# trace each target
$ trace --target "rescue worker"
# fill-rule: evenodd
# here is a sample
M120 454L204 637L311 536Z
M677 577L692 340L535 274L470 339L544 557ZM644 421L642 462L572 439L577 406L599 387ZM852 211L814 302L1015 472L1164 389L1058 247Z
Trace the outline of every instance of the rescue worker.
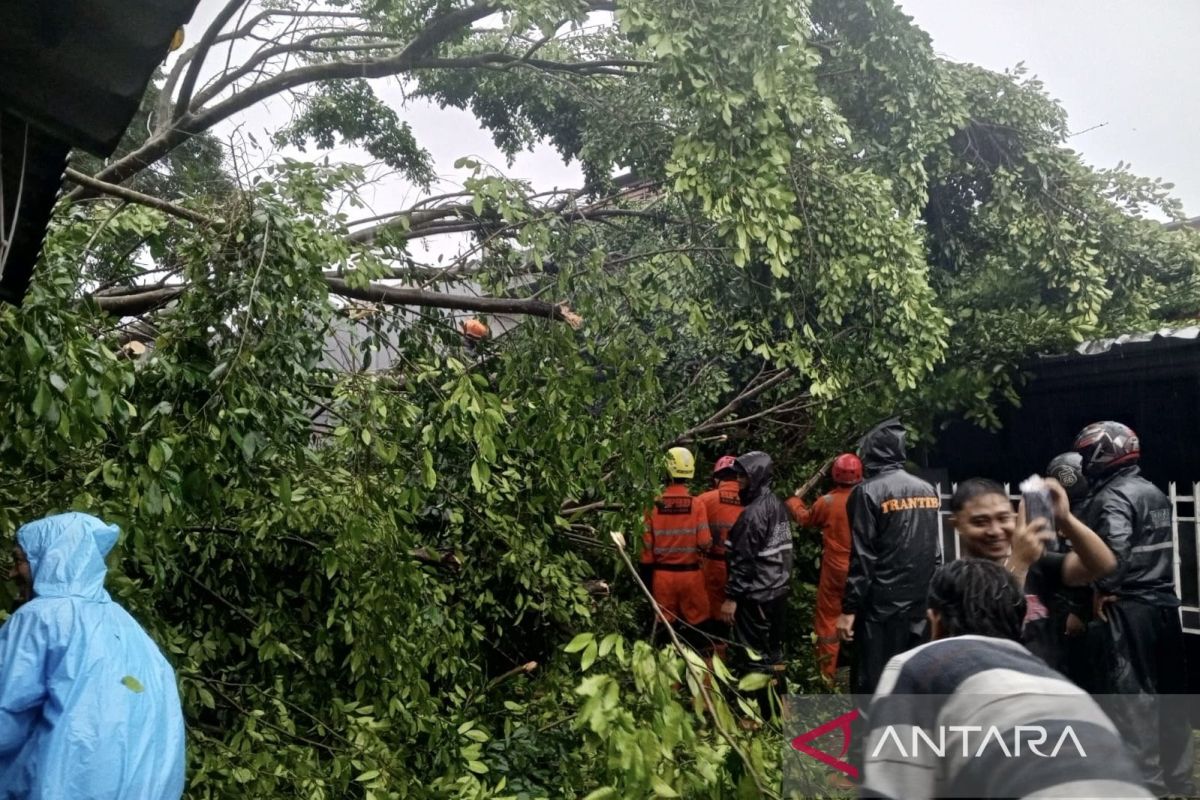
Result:
M1120 696L1110 713L1134 753L1149 787L1158 794L1194 796L1196 788L1192 777L1193 747L1187 704L1170 696L1186 692L1185 650L1174 583L1171 503L1165 494L1139 474L1140 442L1133 430L1118 421L1103 421L1085 427L1075 439L1073 449L1080 454L1084 472L1093 487L1084 507L1087 523L1107 544L1117 559L1117 569L1096 583L1095 613L1103 625L1099 630L1108 659L1098 670L1105 694Z
M846 508L849 496L854 487L862 481L863 464L855 454L841 454L832 462L831 475L835 487L816 501L811 508L807 507L799 489L785 504L798 526L819 528L822 532L822 555L814 622L818 661L822 674L828 682L832 683L836 674L839 645L836 627L837 620L842 611L842 601L850 559L851 537Z
M861 695L872 695L885 664L894 656L919 643L924 636L926 598L932 573L941 562L939 527L940 499L933 486L903 470L906 459L905 429L897 417L876 425L861 441L860 454L867 478L852 490L846 506L853 540L842 611L836 626L840 640L855 643L856 654L851 669L851 691Z
M716 461L712 476L713 489L699 495L698 499L704 507L712 537L712 548L703 554L702 569L705 581L711 617L707 626L710 633L717 639L729 639L730 627L720 620L719 612L726 599L725 592L727 577L727 556L725 543L734 524L741 515L743 508L734 471L735 457L726 455ZM718 641L715 650L724 653L724 645Z
M772 493L770 484L773 466L770 456L759 450L737 457L733 468L744 510L733 526L725 543L728 556L728 575L725 600L719 612L723 621L733 626L733 640L742 647L752 650L762 658L754 664L753 670L770 672L783 662L783 632L793 559L793 547L789 516L785 505Z
M12 574L24 602L0 628L0 798L77 798L90 800L175 799L182 796L184 785L185 732L175 677L170 665L144 630L105 590L105 557L118 539L119 529L85 513L66 513L31 522L18 529Z
M687 484L694 476L695 464L693 454L684 447L673 447L667 452L666 465L668 480L666 488L645 516L646 523L641 560L644 567L652 572L651 591L668 624L681 619L690 626L679 632L691 643L698 644L701 638L697 630L710 616L707 592L701 566L701 554L712 546L712 538L703 504L690 494Z

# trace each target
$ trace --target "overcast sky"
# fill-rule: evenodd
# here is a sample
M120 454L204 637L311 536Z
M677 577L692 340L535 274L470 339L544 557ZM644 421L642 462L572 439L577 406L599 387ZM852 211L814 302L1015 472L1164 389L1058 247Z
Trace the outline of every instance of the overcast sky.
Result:
M947 58L1001 71L1022 61L1044 82L1049 93L1066 107L1072 130L1078 132L1070 144L1095 166L1110 167L1124 159L1138 174L1170 180L1189 215L1200 215L1200 150L1197 146L1200 117L1200 2L1191 0L902 0L901 5L932 38L935 50Z
M1200 0L970 0L902 0L901 5L932 38L936 51L948 59L975 63L999 71L1022 62L1043 80L1051 96L1061 101L1069 113L1073 145L1093 165L1108 167L1124 159L1140 174L1171 180L1189 215L1200 215L1200 157L1197 153L1197 124L1200 120L1200 49L1195 41L1200 29ZM452 163L461 155L475 155L503 167L504 160L468 114L411 103L399 113L414 126L419 141L432 151L447 188L458 180ZM543 187L577 185L579 170L561 163L548 147L520 157L512 172ZM398 181L387 181L373 200L374 212L405 208L418 195ZM187 32L193 43L225 0L202 0ZM254 133L278 126L278 117L260 110L237 120ZM400 105L403 99L398 89L388 90L386 97ZM341 151L334 158L354 157L352 153Z

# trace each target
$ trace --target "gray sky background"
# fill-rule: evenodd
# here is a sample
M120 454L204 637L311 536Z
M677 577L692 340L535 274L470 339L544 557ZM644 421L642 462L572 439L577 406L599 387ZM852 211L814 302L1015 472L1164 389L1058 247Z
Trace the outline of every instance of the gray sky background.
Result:
M1123 159L1139 174L1171 180L1189 215L1200 215L1200 162L1196 150L1196 130L1200 117L1200 50L1195 40L1200 28L1200 0L970 0L901 0L901 5L932 38L936 52L950 60L970 62L999 71L1023 62L1067 109L1072 130L1078 132L1071 143L1091 164L1108 168ZM443 182L434 192L453 190L463 176L452 168L457 157L471 155L504 168L504 159L468 113L411 102L399 113L412 124L419 141L433 153ZM562 163L549 147L521 155L509 173L545 188L578 185L580 171ZM396 179L385 179L370 197L372 214L404 209L423 194ZM218 135L229 135L238 127L256 134L276 128L288 108L277 102L273 107L256 109L217 130ZM225 0L202 0L186 33L193 43ZM366 162L365 155L345 148L331 154L331 158ZM385 98L399 106L405 99L393 80L384 91Z
M1175 192L1190 215L1200 215L1200 154L1196 143L1200 118L1200 2L1193 0L918 0L901 0L902 8L932 37L935 51L950 60L974 63L998 71L1022 62L1045 83L1048 93L1066 107L1072 131L1079 132L1070 143L1092 165L1109 168L1122 160L1133 165L1134 172L1175 182Z

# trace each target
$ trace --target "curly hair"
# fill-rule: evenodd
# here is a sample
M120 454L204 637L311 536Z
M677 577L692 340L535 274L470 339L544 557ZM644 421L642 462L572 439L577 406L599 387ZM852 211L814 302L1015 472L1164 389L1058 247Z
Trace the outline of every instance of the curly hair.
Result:
M928 598L928 607L940 615L945 637L971 634L1019 640L1026 611L1026 601L1023 593L1007 570L992 562L979 559L960 559L941 566L932 577Z

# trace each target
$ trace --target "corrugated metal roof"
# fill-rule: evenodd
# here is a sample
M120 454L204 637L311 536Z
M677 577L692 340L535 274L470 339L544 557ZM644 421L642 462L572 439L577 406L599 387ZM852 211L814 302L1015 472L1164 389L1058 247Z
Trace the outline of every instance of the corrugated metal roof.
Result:
M1180 328L1162 328L1153 332L1126 334L1113 338L1096 340L1083 343L1075 348L1075 353L1082 355L1095 355L1109 352L1114 348L1153 343L1166 340L1193 340L1200 336L1200 327L1194 326Z
M109 156L122 137L156 68L164 61L173 34L192 14L199 0L0 0L0 108L15 112L57 138L101 156Z
M1138 351L1183 346L1200 338L1200 325L1176 328L1165 327L1154 331L1125 334L1115 337L1084 342L1066 353L1038 355L1037 362L1073 360L1081 356L1095 356L1124 353L1133 350Z

